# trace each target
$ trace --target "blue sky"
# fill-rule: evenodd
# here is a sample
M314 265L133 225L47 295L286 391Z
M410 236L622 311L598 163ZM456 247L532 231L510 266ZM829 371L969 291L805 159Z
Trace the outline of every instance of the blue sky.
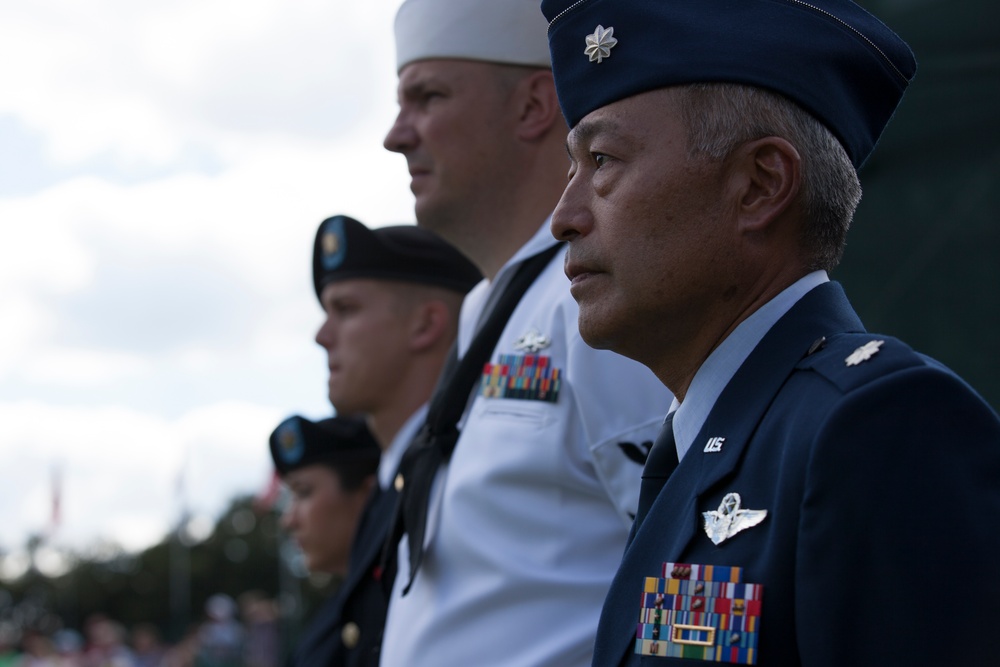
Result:
M360 3L343 0L157 0L0 3L0 227L0 544L0 552L16 553L29 533L43 531L49 523L52 467L62 470L62 519L50 542L52 548L85 548L106 538L136 549L158 540L177 515L176 480L183 470L185 501L194 511L212 515L236 493L255 492L266 484L270 469L265 440L277 422L292 412L317 417L327 414L324 355L312 339L322 317L311 288L310 255L314 230L327 215L347 213L375 226L413 220L405 161L380 147L395 112L395 78L391 23L397 2Z

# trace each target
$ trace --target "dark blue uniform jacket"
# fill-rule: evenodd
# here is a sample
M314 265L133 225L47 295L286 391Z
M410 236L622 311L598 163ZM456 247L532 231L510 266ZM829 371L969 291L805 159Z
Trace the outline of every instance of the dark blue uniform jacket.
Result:
M846 667L904 665L972 666L1000 664L1000 421L994 411L954 373L895 339L867 333L836 282L814 288L775 324L725 388L698 437L651 506L648 517L633 534L602 611L593 665L706 665L705 660L636 655L634 651L645 577L661 577L664 562L743 567L743 582L763 585L755 661L766 666ZM727 493L739 493L743 508L768 511L763 521L714 545L705 532L703 512L716 510ZM870 341L885 341L867 361L847 366L846 359ZM712 438L725 438L718 451L702 451ZM826 342L810 355L815 340Z
M385 571L379 571L379 563L389 524L396 504L397 492L391 487L386 491L377 490L366 505L352 547L348 573L340 589L314 615L289 663L291 667L376 667L378 661L388 602L396 571L394 557Z

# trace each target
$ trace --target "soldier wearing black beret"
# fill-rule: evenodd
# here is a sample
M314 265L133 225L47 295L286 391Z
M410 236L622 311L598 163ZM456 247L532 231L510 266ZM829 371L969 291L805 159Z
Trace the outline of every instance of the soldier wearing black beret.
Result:
M325 219L315 237L313 259L313 278L317 297L322 300L322 289L330 283L355 279L366 279L437 287L463 295L482 279L482 275L470 261L456 249L432 232L412 225L389 226L371 229L351 217L340 215Z
M398 491L393 484L400 456L425 418L427 403L455 337L460 308L466 293L482 279L480 273L460 252L433 233L408 224L371 229L351 217L339 215L323 220L316 233L312 259L314 288L326 317L315 338L326 352L329 371L328 395L338 414L362 417L381 453L376 479L356 532L347 574L337 594L318 611L292 659L293 666L377 665L388 599L395 575L395 559L381 566L379 558Z
M890 336L866 332L841 287L827 277L839 261L861 192L858 171L874 148L917 68L912 51L891 29L850 0L543 0L557 90L569 124L570 179L552 218L552 234L569 244L566 266L585 342L640 360L676 395L664 428L647 457L633 531L603 607L593 658L594 666L727 663L782 667L995 664L1000 590L1000 419L978 394L953 372Z
M271 454L276 471L291 492L292 500L282 516L282 524L299 546L310 571L330 573L342 577L346 574L351 545L361 511L372 489L381 451L363 419L339 416L314 422L300 416L292 416L283 421L272 433L269 440Z

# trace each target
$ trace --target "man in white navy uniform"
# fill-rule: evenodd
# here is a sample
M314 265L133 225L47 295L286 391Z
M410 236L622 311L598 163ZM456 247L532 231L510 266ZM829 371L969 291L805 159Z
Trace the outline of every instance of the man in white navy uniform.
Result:
M453 455L440 469L430 497L422 564L410 583L408 540L400 542L399 570L388 615L381 664L387 667L466 667L472 665L588 665L600 606L620 558L636 507L643 454L659 430L672 397L647 369L623 357L586 346L577 329L578 311L562 269L564 249L558 249L515 307L469 400ZM522 261L557 244L548 231L548 218L564 186L568 164L564 146L566 126L558 108L549 62L544 23L536 0L406 0L395 18L400 111L384 142L387 149L404 155L410 169L418 225L435 231L462 250L487 277L465 300L460 322L458 350L464 356L482 318ZM524 385L517 382L527 367L544 381Z
M997 663L996 631L1000 624L1000 419L975 391L945 367L890 336L867 333L840 286L826 275L838 263L860 194L859 170L899 103L917 65L909 47L885 25L850 0L543 0L560 102L569 124L570 181L552 217L552 233L570 245L566 270L580 308L580 331L588 342L644 362L676 394L677 405L647 458L633 534L604 605L594 651L593 665L704 665L710 662L785 667L983 666Z

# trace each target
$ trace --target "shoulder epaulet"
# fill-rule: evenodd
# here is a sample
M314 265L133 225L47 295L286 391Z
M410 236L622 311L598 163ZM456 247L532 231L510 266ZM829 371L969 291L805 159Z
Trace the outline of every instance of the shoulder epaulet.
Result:
M893 337L869 333L842 333L815 342L807 354L797 365L798 369L815 371L846 392L879 378L906 368L926 365L926 359L900 340Z

